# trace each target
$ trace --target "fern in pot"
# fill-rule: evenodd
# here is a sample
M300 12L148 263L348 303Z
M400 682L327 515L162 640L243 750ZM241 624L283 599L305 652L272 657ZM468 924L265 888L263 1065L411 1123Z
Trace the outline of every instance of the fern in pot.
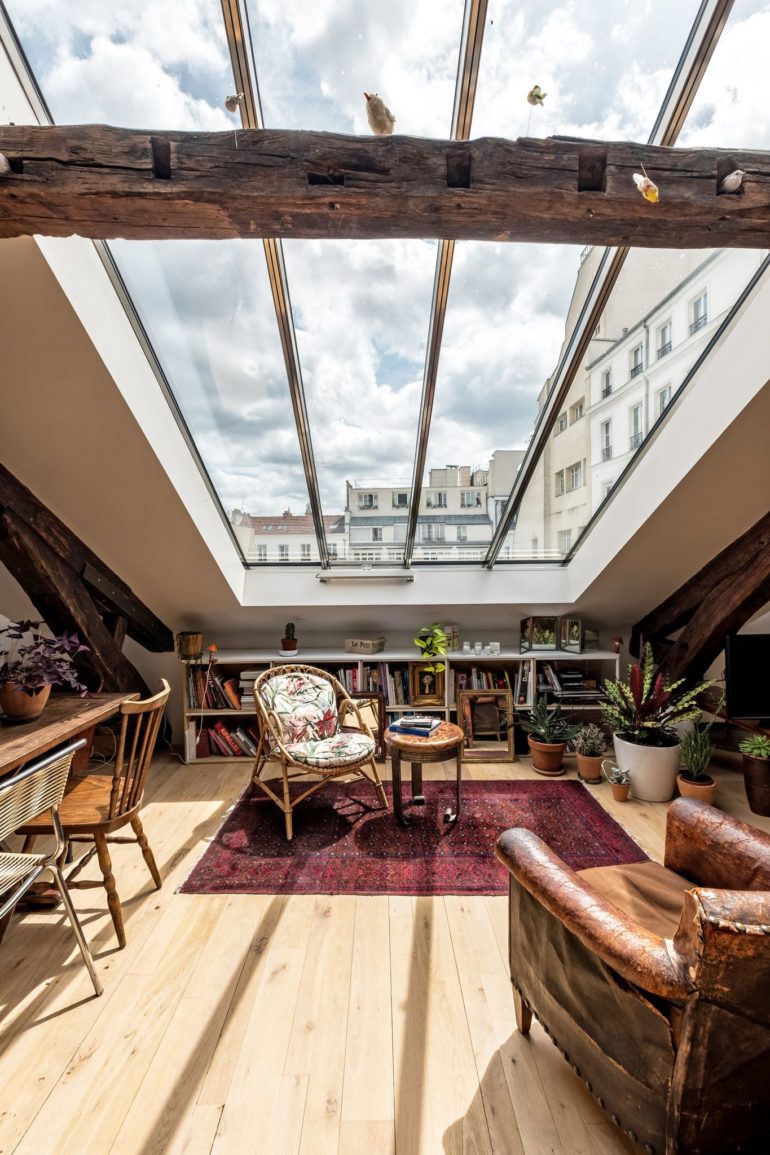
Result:
M563 757L567 742L572 741L576 736L580 727L570 722L562 713L560 704L549 709L545 695L536 702L527 718L522 719L521 725L528 733L528 742L531 755L533 769L544 776L558 776L564 774Z
M680 795L684 797L693 797L711 805L715 804L716 782L707 772L716 749L711 740L711 733L714 722L713 717L711 722L702 727L695 726L693 730L686 733L681 740L680 756L682 768L677 777L677 782ZM715 707L715 715L719 712L722 702Z
M588 723L581 727L574 739L573 746L577 757L578 775L581 780L587 783L596 784L602 782L602 762L607 743L605 732L600 727L593 723Z

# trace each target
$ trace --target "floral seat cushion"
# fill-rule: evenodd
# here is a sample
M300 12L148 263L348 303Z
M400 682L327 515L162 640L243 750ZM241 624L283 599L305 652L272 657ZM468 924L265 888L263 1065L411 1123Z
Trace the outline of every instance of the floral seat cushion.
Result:
M318 740L310 740L287 743L286 748L294 760L308 766L323 769L331 769L357 764L374 754L374 740L367 734L360 732L343 732L330 737Z
M332 685L325 678L301 672L276 676L266 681L260 690L260 698L266 710L275 714L281 726L283 740L285 744L315 742L336 736L338 725L338 718L335 693Z

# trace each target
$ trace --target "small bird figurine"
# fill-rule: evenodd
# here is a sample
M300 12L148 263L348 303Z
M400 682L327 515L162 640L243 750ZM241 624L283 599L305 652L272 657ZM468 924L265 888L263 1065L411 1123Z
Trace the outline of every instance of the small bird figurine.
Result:
M9 162L4 154L0 153L0 174L6 174L11 172L11 167Z
M233 113L237 111L244 98L244 93L241 92L236 94L228 95L225 100L225 107L228 112Z
M539 85L535 84L530 90L527 95L527 102L533 106L542 106L547 93L542 92Z
M371 94L364 92L366 100L366 110L368 123L373 133L377 135L389 135L393 133L396 119L379 95L375 93Z
M650 203L658 203L659 199L659 193L658 186L649 178L642 164L642 174L637 173L633 173L633 179L636 186L643 197Z
M745 174L744 170L736 169L721 180L718 187L718 193L725 193L734 194L740 192Z

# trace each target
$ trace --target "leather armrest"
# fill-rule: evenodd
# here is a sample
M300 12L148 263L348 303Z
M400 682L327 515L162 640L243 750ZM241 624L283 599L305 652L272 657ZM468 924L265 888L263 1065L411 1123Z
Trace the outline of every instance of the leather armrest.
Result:
M770 890L770 836L704 803L688 799L678 799L668 808L664 866L701 886L731 890Z
M587 947L624 978L648 992L673 1000L685 1000L693 989L684 964L671 944L637 924L585 882L552 851L537 835L527 829L517 828L504 832L497 840L495 852L517 881Z

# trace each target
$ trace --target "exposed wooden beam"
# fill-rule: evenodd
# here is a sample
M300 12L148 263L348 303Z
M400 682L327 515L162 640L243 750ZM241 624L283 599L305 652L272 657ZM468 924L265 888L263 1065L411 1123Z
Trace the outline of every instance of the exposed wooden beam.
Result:
M313 238L423 237L684 248L723 247L766 247L770 231L770 152L664 148L626 142L600 142L563 138L506 140L444 141L405 137L358 137L314 132L249 130L223 133L146 132L111 126L0 126L0 149L12 170L0 176L0 237L34 234L139 239L260 237ZM632 180L643 167L661 190L658 205L644 200ZM739 167L747 173L739 194L718 194L720 178Z
M14 512L88 588L89 596L106 613L118 613L126 619L126 630L132 638L146 649L155 652L166 652L174 649L174 635L156 615L138 599L129 586L104 564L71 530L4 467L0 464L0 511L6 508ZM0 547L0 561L6 560Z

